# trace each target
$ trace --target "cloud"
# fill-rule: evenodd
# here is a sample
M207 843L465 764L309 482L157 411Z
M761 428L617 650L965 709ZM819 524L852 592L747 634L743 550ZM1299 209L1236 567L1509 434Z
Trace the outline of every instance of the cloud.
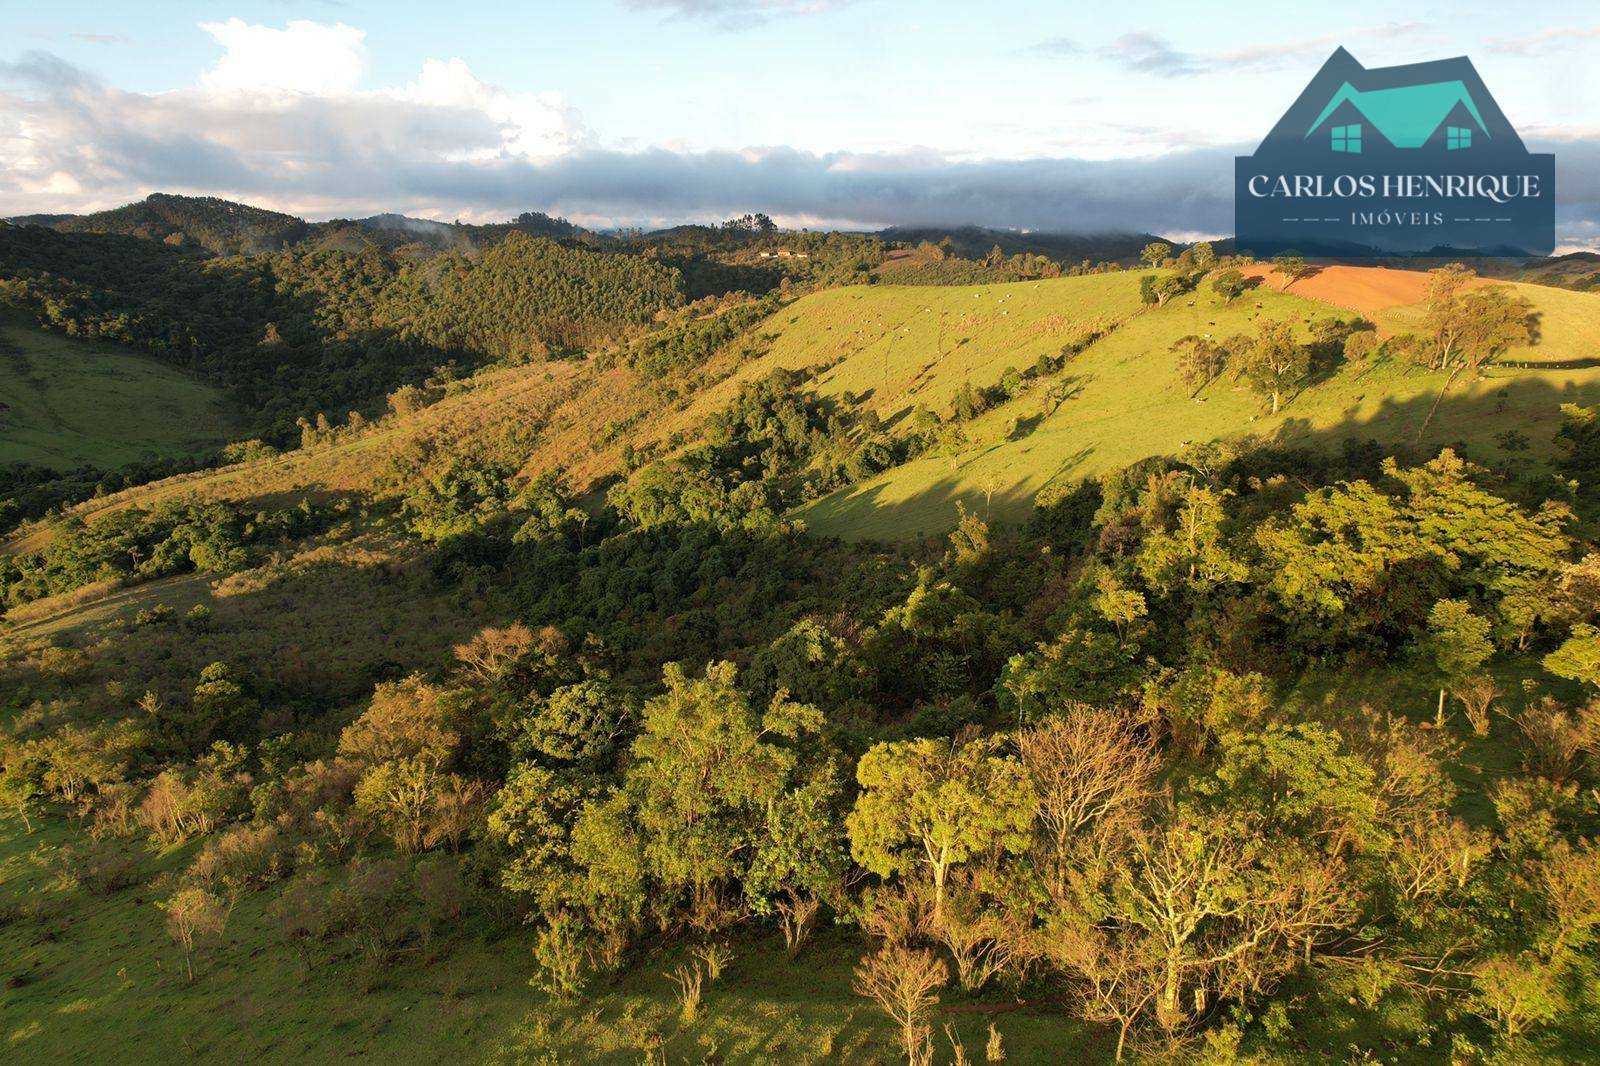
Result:
M201 78L202 87L219 92L297 92L317 95L354 91L366 67L365 32L343 24L326 25L306 20L291 20L284 29L249 24L235 17L223 23L200 23L200 27L225 49L224 54Z
M1555 28L1532 35L1518 38L1494 38L1488 43L1489 51L1500 54L1519 55L1529 55L1591 41L1600 36L1600 26L1588 27L1569 27Z
M486 116L500 132L499 146L485 145L454 157L459 159L490 158L498 155L540 157L558 155L589 143L593 138L575 110L569 107L561 93L549 91L537 94L512 92L479 80L460 58L444 61L427 59L417 79L404 89L393 93L396 100L429 108L447 108Z
M0 94L0 214L92 209L122 203L156 190L228 196L315 217L397 211L436 217L502 218L533 207L594 224L652 224L722 217L758 208L787 221L861 225L970 223L1089 232L1133 228L1225 229L1231 213L1229 150L1187 152L1153 161L1088 162L1071 159L958 163L930 148L894 153L813 153L780 146L699 152L663 149L627 152L600 147L576 113L555 97L512 93L481 82L460 61L431 61L414 82L400 89L325 95L184 90L157 94L130 93L71 76L72 67L35 60L28 67L35 95Z
M1037 54L1063 56L1071 56L1083 54L1087 49L1080 43L1070 38L1064 37L1054 37L1038 42L1029 49Z
M128 43L130 39L124 34L108 34L79 32L70 34L73 39L88 43L103 44L123 44Z
M1323 59L1333 48L1352 40L1396 37L1423 28L1424 24L1417 22L1398 22L1358 28L1336 34L1271 43L1222 52L1202 53L1181 51L1160 35L1147 31L1129 33L1099 47L1087 47L1065 37L1048 38L1032 47L1034 53L1059 56L1091 54L1134 72L1170 78L1183 78L1219 73L1250 73L1280 68L1284 66Z
M1100 54L1135 72L1156 74L1167 77L1190 76L1204 72L1205 66L1203 60L1194 54L1178 51L1159 36L1149 32L1137 32L1121 36L1100 50Z
M705 21L725 30L749 29L781 17L819 14L846 6L855 0L627 0L632 9L665 11L670 18Z

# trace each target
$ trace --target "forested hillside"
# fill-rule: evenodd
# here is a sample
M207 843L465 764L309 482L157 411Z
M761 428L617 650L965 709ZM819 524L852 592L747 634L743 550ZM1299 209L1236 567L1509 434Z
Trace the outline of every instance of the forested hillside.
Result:
M61 232L111 234L154 240L175 247L207 251L221 255L276 251L304 237L310 227L297 217L216 198L154 194L142 201L107 211L63 218L51 225Z
M19 466L1 484L18 527L0 555L0 1026L12 1054L33 1062L88 1057L115 1031L123 1057L651 1062L1590 1061L1600 1024L1600 557L1600 346L1591 294L1489 282L1450 264L1425 274L1234 257L1147 241L1139 268L1049 256L1047 249L790 232L756 216L655 234L534 236L204 255L143 236L0 227L0 298L67 346L115 342L225 393L253 423L205 468L110 482L43 480Z

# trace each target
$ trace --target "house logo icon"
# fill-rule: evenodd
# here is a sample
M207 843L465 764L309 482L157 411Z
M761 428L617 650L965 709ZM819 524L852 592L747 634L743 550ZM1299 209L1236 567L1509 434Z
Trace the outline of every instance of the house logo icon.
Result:
M1252 155L1236 159L1236 232L1240 249L1264 256L1283 252L1344 257L1416 255L1546 255L1554 246L1554 156L1529 152L1466 57L1369 70L1342 48L1336 51Z

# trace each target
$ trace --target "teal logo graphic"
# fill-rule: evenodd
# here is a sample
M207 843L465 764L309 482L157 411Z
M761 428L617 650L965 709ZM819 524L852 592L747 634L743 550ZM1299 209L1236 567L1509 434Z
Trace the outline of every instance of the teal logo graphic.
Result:
M1240 248L1262 256L1284 252L1345 257L1416 255L1546 255L1554 246L1554 156L1529 153L1466 57L1368 70L1342 48L1337 50L1253 155L1236 159L1236 233Z

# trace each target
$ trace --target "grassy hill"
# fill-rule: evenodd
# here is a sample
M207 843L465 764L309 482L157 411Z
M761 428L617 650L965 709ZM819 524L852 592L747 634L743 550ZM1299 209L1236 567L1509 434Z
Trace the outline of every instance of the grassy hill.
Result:
M404 421L390 421L349 440L219 472L185 476L82 505L85 514L191 495L250 499L372 491L385 479L387 457L406 448L441 454L483 452L529 476L562 469L580 493L623 472L623 448L668 453L749 383L782 368L814 370L812 388L842 410L874 412L891 431L903 430L918 405L945 413L962 386L991 387L1007 373L1089 341L1055 376L970 423L970 445L956 457L923 457L812 502L796 514L825 535L898 539L951 528L957 501L996 518L1025 518L1039 490L1054 481L1090 476L1194 443L1247 436L1310 441L1368 437L1387 442L1414 441L1436 398L1441 378L1383 360L1315 377L1270 417L1259 398L1226 375L1193 396L1179 377L1170 345L1183 335L1251 333L1259 316L1295 319L1303 336L1318 318L1366 316L1388 333L1417 328L1421 280L1404 271L1335 267L1282 293L1274 279L1227 305L1206 287L1157 309L1141 305L1138 271L996 285L945 287L858 286L825 290L794 300L757 328L763 353L754 359L723 352L671 393L626 369L570 361L497 370L462 383L443 401ZM1501 456L1495 437L1512 429L1531 438L1530 459L1548 459L1555 410L1561 402L1600 403L1600 369L1571 361L1600 350L1600 296L1518 284L1540 313L1540 339L1476 381L1457 383L1424 434L1426 443L1464 443L1487 456Z
M237 424L217 390L159 362L111 344L70 338L0 317L0 463L22 461L64 470L86 464L107 468L146 458L188 455L214 448L234 434Z
M893 538L950 528L957 503L1007 520L1025 517L1038 491L1054 480L1095 475L1153 455L1174 453L1188 444L1249 434L1281 440L1369 437L1389 442L1414 440L1438 393L1438 378L1389 362L1341 367L1288 400L1276 417L1265 414L1260 399L1225 375L1194 396L1179 378L1170 345L1187 334L1220 336L1252 331L1259 316L1296 319L1303 333L1313 321L1351 309L1264 286L1227 305L1206 288L1161 308L1137 309L1138 274L1127 274L941 291L905 339L903 359L922 360L912 393L905 378L880 370L887 345L854 353L821 380L861 386L878 376L888 385L873 402L893 412L915 402L945 402L968 379L977 387L992 383L1008 368L1030 364L1047 342L1023 340L1061 314L1082 329L1085 307L1122 323L1067 364L1061 380L1070 383L1070 398L1059 404L1038 390L987 412L971 425L972 446L955 459L923 458L814 502L798 512L818 532ZM1548 457L1552 419L1558 403L1600 401L1600 370L1583 366L1524 368L1494 368L1480 381L1457 384L1424 436L1428 442L1460 442L1493 451L1497 434L1516 429L1532 438L1534 457ZM1541 314L1541 338L1536 346L1507 354L1510 361L1562 361L1600 349L1600 305L1589 295L1518 284ZM846 290L799 302L785 324L773 352L826 351L827 339L837 332L830 303L852 298ZM985 305L988 322L1003 316L1004 327L982 330L955 348L930 343L927 329L962 303ZM1404 304L1376 313L1379 326L1395 332L1416 328L1422 309ZM904 313L895 293L881 292L870 297Z

